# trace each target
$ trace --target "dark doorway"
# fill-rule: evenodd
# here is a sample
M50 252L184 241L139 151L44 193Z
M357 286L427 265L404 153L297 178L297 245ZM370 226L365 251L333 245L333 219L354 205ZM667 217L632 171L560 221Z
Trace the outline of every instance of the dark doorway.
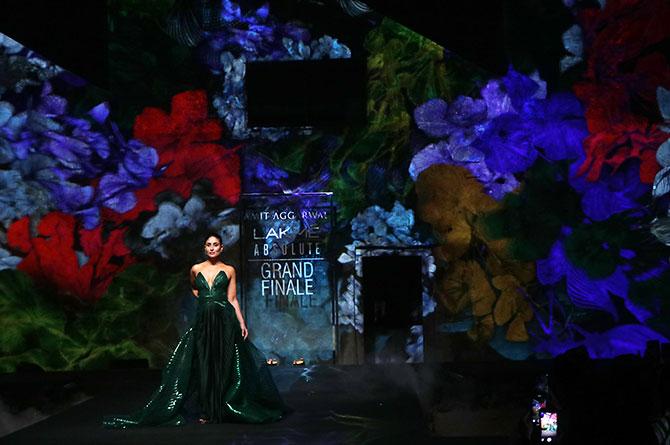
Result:
M362 258L363 270L362 290L364 323L364 338L365 360L369 363L401 363L407 361L406 345L411 334L411 326L421 325L422 319L422 258L418 256L385 255Z

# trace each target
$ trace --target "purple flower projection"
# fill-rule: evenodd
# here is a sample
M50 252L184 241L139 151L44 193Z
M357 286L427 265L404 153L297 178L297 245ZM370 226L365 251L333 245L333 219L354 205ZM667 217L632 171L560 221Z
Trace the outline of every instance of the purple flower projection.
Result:
M447 138L455 143L470 144L481 132L487 117L486 103L482 100L478 100L463 96L459 96L451 106L442 99L432 99L416 108L414 112L414 117L418 127L431 137L438 138Z
M350 50L328 35L313 40L308 29L293 22L282 23L270 15L269 2L255 9L250 9L245 12L240 5L229 0L223 0L220 18L224 24L222 29L205 33L205 44L199 49L204 61L216 72L222 72L225 67L221 57L223 53L231 53L235 58L242 57L246 60L318 59L326 57L335 58L350 57Z
M599 223L623 212L639 216L643 210L640 200L649 193L650 187L640 182L638 161L630 160L616 169L605 166L599 181L588 181L584 176L577 176L577 169L584 159L583 141L588 134L582 105L572 93L547 94L546 86L541 80L510 70L504 78L489 81L480 91L481 98L460 97L449 103L441 99L433 99L418 107L414 113L417 127L434 140L415 154L409 168L410 175L415 181L423 170L434 164L458 165L468 168L494 198L500 199L519 184L515 175L525 173L539 158L549 162L568 161L570 167L567 179L571 187L581 195L581 204L585 218L581 224ZM613 326L601 332L590 332L581 328L566 314L555 320L550 312L550 323L543 322L541 313L536 313L536 319L543 333L536 336L536 351L556 355L574 347L585 346L593 358L603 358L625 353L637 353L644 350L647 340L668 341L645 324L657 315L653 310L637 304L629 293L632 279L638 283L658 276L656 269L640 272L636 251L621 248L617 252L604 241L602 254L611 261L611 268L598 277L597 271L586 270L571 261L566 252L566 238L571 236L573 228L565 227L561 236L554 243L547 258L537 261L536 272L538 280L545 288L550 307L560 308L567 303L556 298L554 288L564 283L570 306L586 311L600 311L610 314ZM618 307L619 302L638 324L617 325L624 315Z
M505 195L518 187L519 183L513 174L505 173L496 173L489 169L484 161L484 154L474 147L454 145L446 141L439 141L426 147L414 156L409 167L409 173L411 178L416 181L421 172L430 166L436 164L460 165L468 169L485 187L486 192L496 199L502 199Z
M285 189L285 183L289 176L287 172L275 166L270 159L252 150L245 150L243 157L244 168L242 169L243 173L243 181L244 189L253 192L283 192Z
M634 160L628 161L616 173L606 165L598 181L588 181L584 176L577 176L576 172L580 164L581 159L571 165L569 181L571 186L582 195L582 209L585 215L595 221L603 221L614 215L622 212L640 208L639 199L649 193L651 186L641 183L639 177L639 162Z
M244 80L247 61L307 60L345 58L352 57L349 48L330 36L323 36L314 40L307 29L294 23L282 23L270 15L269 4L244 12L238 4L229 0L223 0L221 20L226 24L220 30L205 33L205 38L199 49L200 57L209 67L214 74L223 75L223 88L221 93L213 96L213 105L230 130L234 139L256 139L275 141L291 135L310 133L310 129L267 128L247 129L246 96L244 89Z
M559 161L565 159L575 159L583 155L582 141L587 134L587 129L582 106L576 97L570 93L556 93L545 99L537 100L531 100L525 103L520 114L522 118L527 124L531 144L535 147L539 147L546 158L551 161Z
M537 76L533 78L518 72L510 67L507 74L500 81L512 107L518 114L528 102L534 99L544 99L546 96L546 82L541 81Z
M283 58L285 54L285 39L304 43L309 41L310 35L306 29L290 23L285 24L277 22L270 15L269 4L264 4L258 8L244 12L240 5L229 0L222 0L221 19L225 26L222 30L205 33L205 44L200 50L212 70L222 70L221 62L215 57L208 57L207 55L217 55L223 52L231 52L237 56L243 55L247 58L254 59L265 56L269 59Z
M488 82L480 91L482 98L486 104L487 108L487 118L490 120L502 114L510 112L514 112L510 97L505 90L502 80L498 79L493 79Z
M551 339L541 341L536 347L536 351L554 356L559 355L567 351L581 346L585 347L590 357L594 359L608 359L624 354L642 354L646 349L648 341L658 341L662 343L668 343L668 339L647 326L639 324L628 324L617 326L603 332L589 332L572 324L569 329L575 331L572 336L564 338L558 338L553 335ZM575 341L574 334L582 338Z
M460 96L450 104L441 99L433 99L416 108L414 115L417 126L429 136L441 140L427 146L415 155L410 166L410 175L415 180L421 172L431 165L440 163L465 166L484 185L488 193L500 200L505 194L515 189L518 183L513 174L524 172L540 157L553 161L582 157L581 142L588 133L581 106L573 95L566 93L556 94L546 97L546 84L537 78L527 76L510 68L505 78L489 81L480 91L481 99Z
M538 261L536 267L538 281L544 285L555 285L565 277L567 293L571 301L575 306L585 309L601 310L610 313L615 321L619 319L619 315L610 295L616 296L623 299L626 309L637 318L639 322L644 322L652 315L649 311L635 304L628 299L629 282L624 265L618 266L612 274L604 278L595 279L588 276L587 272L570 263L564 249L562 239L554 242L548 258ZM624 251L619 253L624 258L629 255L629 251ZM568 228L565 233L569 232Z
M538 155L537 151L531 143L531 139L527 124L519 114L505 113L493 119L479 139L472 144L484 154L486 165L493 171L504 173L516 173L525 171L533 164Z
M126 145L126 152L115 173L107 173L100 180L98 192L98 201L107 207L120 213L124 213L134 208L137 202L134 191L147 186L150 179L155 176L155 171L159 158L157 152L152 148L146 146L136 140L131 140Z
M3 106L0 130L0 143L2 159L23 175L50 193L54 207L64 212L79 216L88 230L99 223L100 207L106 207L121 213L129 211L137 202L133 191L147 186L150 179L161 173L157 171L158 155L156 151L136 140L125 141L115 123L107 121L110 113L109 106L105 103L100 104L89 111L87 119L67 115L67 100L53 93L50 82L45 82L36 106L17 113L14 107ZM30 171L37 165L42 165L39 175ZM96 185L90 181L100 179Z

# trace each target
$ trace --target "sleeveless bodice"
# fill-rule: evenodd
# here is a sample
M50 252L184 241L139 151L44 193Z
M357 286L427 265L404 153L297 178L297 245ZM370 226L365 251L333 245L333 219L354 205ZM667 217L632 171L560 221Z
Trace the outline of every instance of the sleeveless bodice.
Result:
M218 302L229 304L227 296L229 281L227 274L221 269L214 278L211 289L203 273L199 271L195 279L195 285L198 292L198 299L202 301L207 300L214 300Z

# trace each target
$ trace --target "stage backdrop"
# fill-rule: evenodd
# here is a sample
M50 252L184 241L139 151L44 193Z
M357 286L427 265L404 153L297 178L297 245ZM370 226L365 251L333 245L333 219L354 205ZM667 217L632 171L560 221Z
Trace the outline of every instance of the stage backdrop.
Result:
M151 367L162 367L187 325L195 301L189 290L188 269L203 259L202 240L213 229L223 236L226 261L241 270L240 288L252 335L266 354L320 361L333 357L332 299L337 302L338 358L359 362L363 332L360 251L381 253L413 246L433 246L422 260L424 333L440 340L429 343L417 327L405 347L409 357L429 356L442 361L548 358L580 346L597 359L643 351L648 340L667 342L670 337L670 211L670 63L664 49L670 38L670 4L664 0L550 3L573 20L560 30L514 16L518 25L506 54L515 54L507 73L490 73L394 21L374 15L355 22L367 27L363 41L355 40L347 26L319 30L318 25L286 19L267 4L252 8L232 1L191 3L201 18L216 15L216 30L187 29L191 36L167 34L183 2L109 0L109 89L102 89L2 33L0 38L0 269L0 372L34 367L45 370L84 370L121 365L119 361L145 359ZM247 124L245 76L247 63L350 58L367 58L367 121L336 128L250 128ZM311 202L303 192L331 191L335 217L326 201ZM240 193L278 194L278 200L263 198L240 207ZM461 21L463 41L477 41L476 29ZM333 252L328 262L318 260L317 241ZM336 290L330 295L328 263L333 269ZM555 60L539 65L533 55L541 53Z
M267 354L284 362L302 358L310 362L332 361L335 353L334 314L333 295L331 285L331 271L327 256L328 241L333 220L332 193L317 193L299 195L269 195L255 194L243 195L242 203L241 262L243 273L243 306L252 341Z

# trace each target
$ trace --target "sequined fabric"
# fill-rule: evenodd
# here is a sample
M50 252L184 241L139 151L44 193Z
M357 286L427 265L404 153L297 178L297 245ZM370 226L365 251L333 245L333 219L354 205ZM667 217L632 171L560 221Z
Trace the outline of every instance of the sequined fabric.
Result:
M133 413L123 415L105 416L103 423L107 428L124 428L136 426L180 425L185 423L184 408L186 400L195 400L199 411L198 415L212 422L237 422L260 423L278 420L290 410L284 405L262 355L248 339L244 341L234 309L227 299L228 278L225 272L219 271L210 287L202 274L198 274L195 281L199 294L197 311L194 323L181 338L162 373L161 383L144 407Z

